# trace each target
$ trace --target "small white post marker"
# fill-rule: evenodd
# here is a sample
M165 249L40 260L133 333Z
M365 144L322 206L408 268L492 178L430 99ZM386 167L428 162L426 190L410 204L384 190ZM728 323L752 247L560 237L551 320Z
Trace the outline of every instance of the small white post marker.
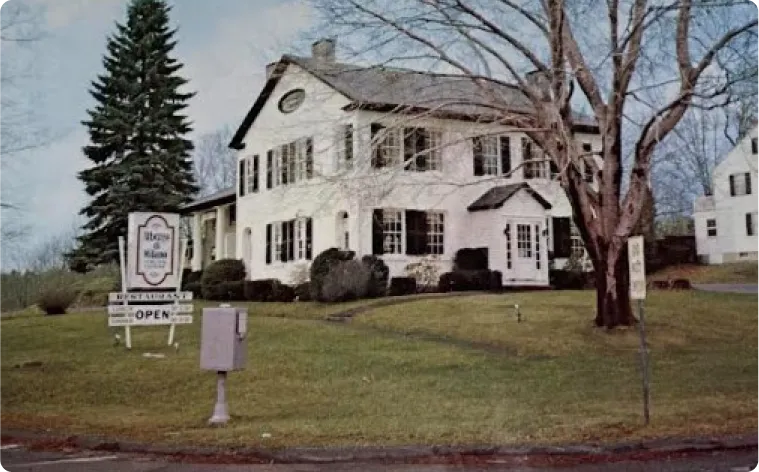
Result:
M125 253L125 241L123 236L118 237L119 248L120 266L122 286L123 302L124 306L128 306L127 285L127 273ZM131 329L128 323L125 327L125 345L127 349L131 349Z

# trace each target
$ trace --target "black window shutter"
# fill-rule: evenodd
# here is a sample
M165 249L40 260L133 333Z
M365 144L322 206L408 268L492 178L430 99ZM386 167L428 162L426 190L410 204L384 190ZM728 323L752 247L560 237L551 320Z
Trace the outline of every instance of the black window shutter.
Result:
M505 136L500 137L501 167L501 174L509 174L511 171L510 141L510 138Z
M312 219L307 217L306 222L306 244L305 253L307 261L312 259Z
M309 179L313 177L314 160L313 157L313 139L309 137L306 140L306 170L307 178Z
M344 141L345 151L344 153L345 157L345 161L348 162L352 161L353 157L353 124L348 124L345 128L345 137Z
M415 159L415 171L427 171L427 162L429 157L430 139L430 134L429 130L423 128L419 128L415 130L416 135L415 139L417 155Z
M383 210L379 209L373 209L372 226L372 254L376 255L380 255L384 253L383 234Z
M253 192L258 192L259 188L259 156L254 154L253 159L252 169L253 175Z
M556 164L553 160L554 159L549 158L549 163L550 173L552 178L556 176L558 176L559 172L558 166Z
M482 141L480 137L473 137L473 156L474 176L480 176L484 175L484 162L483 156Z
M244 197L245 193L245 159L239 160L239 170L238 174L239 180L239 195Z
M746 234L752 237L753 233L752 218L752 214L750 213L746 213L745 217L746 225Z
M267 223L266 228L266 248L265 260L266 264L270 264L272 260L272 225Z
M412 161L412 157L415 153L417 151L416 146L417 142L416 141L416 128L402 128L403 136L403 146L404 150L403 155L404 169L408 170L414 166L414 162Z
M730 194L731 196L735 196L736 195L735 188L735 182L734 175L730 175L729 177L730 189Z
M571 254L571 221L569 217L553 217L553 252L554 257L561 258L569 257Z
M421 255L427 253L427 228L426 213L421 211L411 210L406 210L406 254L411 255Z
M522 138L522 163L524 178L532 178L532 166L530 165L525 164L532 159L532 147L531 142L529 138Z
M750 173L745 173L745 180L746 194L748 195L752 193L751 184L751 178Z
M383 128L385 127L377 123L371 123L371 137L372 147L371 166L374 168L379 168L384 167L384 161L381 154L382 150L382 143L377 140L377 136Z
M267 190L272 188L273 158L273 151L268 149L267 154L267 165L266 186Z
M294 260L295 236L295 220L291 220L287 222L287 224L289 237L287 249L288 260Z

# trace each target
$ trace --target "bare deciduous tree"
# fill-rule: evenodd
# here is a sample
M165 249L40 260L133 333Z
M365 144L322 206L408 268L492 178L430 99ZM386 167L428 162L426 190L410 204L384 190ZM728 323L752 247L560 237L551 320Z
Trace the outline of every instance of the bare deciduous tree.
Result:
M0 233L6 249L17 250L15 244L29 231L23 219L17 202L10 201L8 196L17 186L11 177L16 169L17 162L11 157L16 154L43 144L38 118L35 113L35 107L29 92L18 88L32 75L33 62L30 58L31 47L42 38L39 25L40 11L32 6L22 2L9 2L3 6L0 18L0 46L2 50L0 61L0 85L2 92L0 99L0 167L3 177L3 193L0 204L3 215L3 223Z
M200 190L200 197L230 188L234 185L236 177L236 156L234 151L228 147L232 137L232 131L228 126L212 132L201 135L196 141L193 156L195 178Z
M546 0L499 0L491 2L468 0L321 0L320 5L338 34L350 36L377 55L427 64L466 76L482 90L482 101L473 104L493 111L492 121L521 129L546 153L560 171L559 180L573 208L574 218L596 271L597 300L596 325L611 328L635 323L630 306L626 243L639 221L650 180L654 152L691 107L712 108L725 105L733 76L724 70L731 64L731 48L737 41L756 41L756 7L747 1L670 0L666 1L630 0L582 1ZM587 104L600 130L602 169L582 147L574 132L577 117L572 111L572 104ZM531 111L516 110L501 92L505 83L521 92L531 105ZM581 172L583 160L598 177L598 189L585 182Z

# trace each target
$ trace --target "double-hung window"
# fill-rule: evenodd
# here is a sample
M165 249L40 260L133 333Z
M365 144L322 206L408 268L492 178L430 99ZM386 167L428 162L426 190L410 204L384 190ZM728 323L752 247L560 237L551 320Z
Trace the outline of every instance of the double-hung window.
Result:
M481 176L485 175L492 176L510 174L511 170L511 165L510 138L507 136L478 136L473 139L473 160L474 176Z
M393 167L402 163L405 170L422 171L442 170L442 133L439 131L416 127L400 128L386 127L377 123L371 123L372 157L371 164L373 168Z
M440 255L444 253L444 216L443 212L429 211L386 209L378 209L374 211L373 224L373 254Z

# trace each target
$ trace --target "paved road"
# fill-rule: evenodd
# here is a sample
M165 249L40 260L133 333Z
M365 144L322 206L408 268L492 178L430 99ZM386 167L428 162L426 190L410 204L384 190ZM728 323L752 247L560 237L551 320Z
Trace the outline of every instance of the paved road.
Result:
M746 294L758 293L758 288L757 284L692 284L693 288L700 290L713 292L734 293L748 293Z
M602 464L590 464L557 468L535 467L516 464L492 463L480 466L425 465L338 464L233 465L176 463L149 457L142 457L133 455L84 452L69 453L53 452L32 452L18 446L4 444L0 450L0 462L5 470L12 472L98 472L102 471L117 472L308 472L344 472L358 470L367 472L458 472L495 471L499 470L518 472L646 472L650 471L677 472L748 472L753 470L757 463L757 450L704 453L673 459L659 459L653 462L618 462Z

